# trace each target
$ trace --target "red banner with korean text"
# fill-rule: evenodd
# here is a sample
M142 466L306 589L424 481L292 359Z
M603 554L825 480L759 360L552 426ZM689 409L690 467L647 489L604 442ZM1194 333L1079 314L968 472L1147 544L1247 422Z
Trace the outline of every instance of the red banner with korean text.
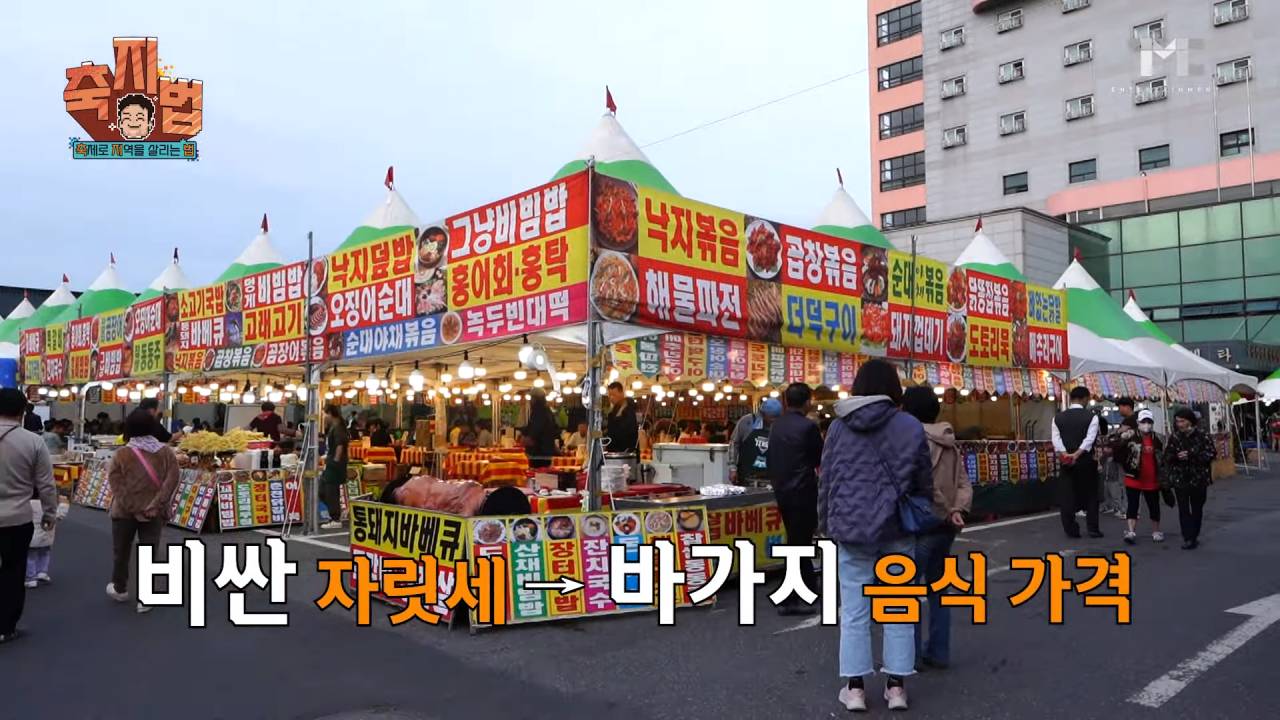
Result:
M90 371L91 379L99 381L120 379L124 377L123 362L126 323L131 316L131 309L123 308L106 312L93 318L92 334L94 339ZM156 313L162 316L163 298L156 298Z
M120 377L140 378L157 376L163 374L171 354L177 351L181 311L181 293L174 293L136 304L129 308L124 317L124 342L118 363ZM110 370L115 370L115 355L105 355L101 362L108 365ZM189 310L195 310L189 305Z
M22 331L19 338L19 355L22 363L23 381L27 384L40 384L44 382L44 358L45 336L43 328L35 328Z
M73 384L82 384L88 382L91 378L91 354L94 343L94 316L69 321L65 326L65 335L64 339L66 363L66 382Z
M400 228L356 247L338 250L329 255L327 265L327 329L332 333L406 320L414 316L415 231Z

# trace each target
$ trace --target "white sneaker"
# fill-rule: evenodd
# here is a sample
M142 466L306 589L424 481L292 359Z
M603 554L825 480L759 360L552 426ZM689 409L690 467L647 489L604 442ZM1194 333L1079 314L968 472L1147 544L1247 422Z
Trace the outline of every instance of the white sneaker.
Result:
M838 699L849 712L864 712L867 710L865 690L861 688L849 688L847 685L839 690Z
M1130 545L1134 545L1136 542L1136 533L1133 531L1125 531L1123 536L1123 540L1126 544Z
M36 580L33 579L24 581L25 588L29 589L36 588L38 584Z
M886 687L884 695L889 710L908 710L908 702L905 687L899 686L897 687Z
M38 582L48 584L52 582L51 578L48 573L38 573L35 578Z
M108 597L117 602L126 602L130 599L128 593L119 593L114 588L114 584L109 582L106 587L106 593Z
M324 530L329 530L342 529L344 525L340 522L336 521L331 521L321 524L319 527Z
M1086 512L1083 510L1078 510L1076 513L1076 517L1086 517Z
M144 604L140 602L136 604L136 614L145 614L151 612L154 608Z
M1160 543L1164 541L1165 539L1164 533L1160 531L1155 531L1152 535L1153 542Z

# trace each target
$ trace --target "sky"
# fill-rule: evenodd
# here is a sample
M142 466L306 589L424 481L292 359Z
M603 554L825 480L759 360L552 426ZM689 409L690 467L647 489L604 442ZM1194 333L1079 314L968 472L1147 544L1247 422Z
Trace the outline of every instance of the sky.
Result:
M7 111L0 114L4 161L0 163L1 285L53 288L65 272L76 290L88 286L115 253L119 273L130 290L142 290L164 267L176 246L192 283L211 283L253 239L264 212L269 215L273 243L287 259L305 259L309 230L320 254L337 246L386 196L382 183L387 165L395 165L396 187L423 221L466 210L542 183L579 152L603 111L604 85L612 89L621 123L640 146L836 78L837 82L644 149L655 166L686 197L791 223L811 225L836 188L835 167L842 168L848 191L867 210L870 185L865 2L830 1L580 2L242 2L235 0L186 5L139 2L114 4L10 0L0 7L0 23L9 30L0 49ZM83 133L62 102L66 68L86 60L113 65L113 36L157 36L161 64L174 66L170 75L204 81L204 109L199 161L73 161L67 139Z

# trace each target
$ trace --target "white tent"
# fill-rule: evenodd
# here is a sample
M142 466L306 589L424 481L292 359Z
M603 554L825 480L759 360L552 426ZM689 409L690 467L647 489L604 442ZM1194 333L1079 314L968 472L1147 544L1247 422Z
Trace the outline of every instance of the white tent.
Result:
M1169 348L1188 361L1200 368L1202 372L1213 377L1206 379L1227 390L1242 389L1257 389L1258 381L1253 377L1236 372L1205 359L1174 341L1154 324L1138 304L1135 297L1131 294L1124 308L1125 313L1157 339L1166 344Z
M227 269L219 276L215 282L222 282L241 278L246 275L280 266L285 263L284 258L271 242L267 217L264 213L259 232L245 249Z

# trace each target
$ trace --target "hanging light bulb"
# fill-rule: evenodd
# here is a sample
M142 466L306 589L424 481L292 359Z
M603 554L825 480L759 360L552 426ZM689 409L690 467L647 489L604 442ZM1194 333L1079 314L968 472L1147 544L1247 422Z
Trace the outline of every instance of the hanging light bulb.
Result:
M380 380L379 383L379 387L383 388L387 388L391 385L390 384L388 380L384 378L384 379Z
M408 378L408 382L411 388L416 392L421 391L425 384L425 379L420 370L417 362L415 362L414 368Z
M992 402L996 402L998 400L998 396L996 394L992 394L990 399Z
M719 392L718 392L713 397L714 401L718 402L724 398L724 397L723 393Z
M269 384L265 384L267 385L262 386L261 391L264 396L269 396L274 392L275 388Z
M457 368L457 373L459 378L465 380L469 380L475 377L475 369L469 361L468 354L465 350L464 353L464 358Z
M740 402L744 402L748 401L748 397L745 393L739 395L739 400Z
M708 381L701 384L701 388L704 393L709 392L713 392L715 389L715 383Z
M284 387L285 392L294 392L297 390L297 386L293 383L287 383Z
M277 403L283 400L284 394L278 390L273 390L268 396L271 402Z
M140 400L142 396L140 392L135 390L128 393L129 400L136 402Z
M400 382L396 381L391 382L391 389L396 390L400 390L402 386Z
M722 390L725 395L731 395L733 392L733 386L727 383L723 386Z
M776 389L770 391L769 396L771 398L775 398L779 397L779 393Z
M330 386L336 388L342 386L342 379L335 377L330 381Z
M959 392L962 397L966 397L970 395L970 391L971 392L969 388L962 388Z
M332 400L334 397L334 393L331 391L326 391L324 398L327 400Z
M636 393L632 390L626 390L624 393L625 397L630 398L634 398Z
M509 393L513 386L509 383L503 383L498 386L499 392L505 393Z
M945 388L939 386L934 388L934 393L939 396L943 396L945 393Z
M242 403L247 404L252 404L256 402L256 397L252 390L247 390L242 397Z
M116 389L116 396L121 399L126 398L129 394L129 390L123 386Z
M510 401L512 396L508 394L504 394L501 398L505 401Z
M524 335L522 344L517 355L518 361L523 365L528 365L532 361L534 354L534 349L529 343L527 335Z
M690 388L687 392L688 396L691 397L696 397L698 393L697 389L693 388Z
M837 397L841 400L849 398L849 393L842 390L837 393Z
M656 394L664 392L664 390L661 385L655 383L655 384L651 385L650 389L652 393Z
M307 387L304 385L302 386L298 386L295 392L299 400L304 401L307 399L309 391Z
M358 379L353 382L353 387L356 389L363 389L365 386L365 381L361 379Z
M460 398L456 398L455 401L455 405L462 405L464 401Z
M525 380L527 377L527 372L522 369L518 369L514 371L513 376L514 380L521 381Z
M534 379L533 386L537 388L543 388L546 384L544 380L540 377Z
M830 391L838 393L841 391L841 387L839 384L835 384L830 387Z
M450 373L446 373L442 373L440 377L440 381L445 384L451 383L454 377Z
M68 398L71 394L69 390L65 388L58 391L58 396L62 398Z
M481 358L479 362L475 368L475 377L483 377L487 375L487 368L485 368L483 362L483 358Z
M631 388L634 390L638 390L644 387L644 382L641 380L634 380L631 384Z
M152 387L147 389L143 393L144 397L149 398L154 398L158 397L159 393L159 388Z
M350 389L345 393L345 397L350 399L355 397L359 392L355 389Z
M376 374L376 367L371 365L370 374L366 379L365 382L366 387L375 387L379 384L379 379Z
M618 380L619 376L620 376L619 371L615 368L611 368L610 372L608 377L610 382Z
M219 387L219 383L215 382L210 382L208 386L211 390L217 390Z
M50 391L49 388L44 387L40 387L37 391L38 394L42 396L48 395Z

